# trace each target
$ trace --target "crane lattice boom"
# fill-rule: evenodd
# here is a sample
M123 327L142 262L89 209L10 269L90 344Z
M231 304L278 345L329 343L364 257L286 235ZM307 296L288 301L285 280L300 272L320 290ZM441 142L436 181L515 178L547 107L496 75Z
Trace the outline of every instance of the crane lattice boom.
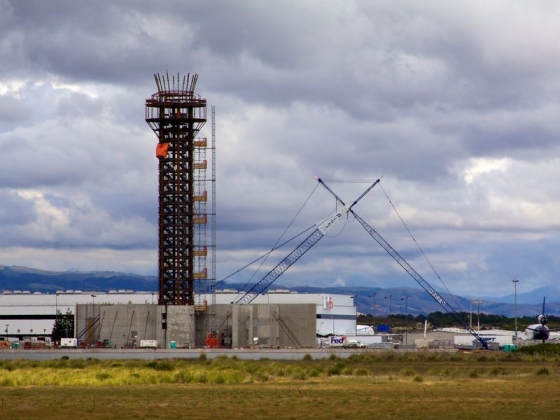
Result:
M270 271L258 282L254 286L235 302L235 304L249 304L261 293L265 290L281 275L325 235L318 227L295 249L287 256L275 267Z
M445 311L449 313L458 323L478 340L484 348L488 348L486 341L481 338L471 327L465 324L455 309L438 293L425 281L421 275L414 270L414 269L377 231L352 210L350 210L356 219L364 228L379 244L411 277L439 303Z
M287 256L248 291L233 303L237 304L249 304L261 293L267 289L270 285L307 252L312 247L345 215L376 185L381 181L377 180L356 199L349 208L341 200L337 198L341 204L333 214L317 224L317 228ZM336 197L336 196L322 180L318 179L319 182Z
M349 207L348 211L354 215L354 216L362 226L397 263L414 279L419 283L421 287L429 293L432 298L438 302L446 312L448 312L457 322L480 342L483 348L487 349L488 345L471 327L465 324L456 310L423 279L421 275L414 270L410 265L377 231L351 209L362 196ZM327 186L324 182L319 179L319 182L343 205L345 205L338 195ZM380 181L381 180L377 180L370 189Z

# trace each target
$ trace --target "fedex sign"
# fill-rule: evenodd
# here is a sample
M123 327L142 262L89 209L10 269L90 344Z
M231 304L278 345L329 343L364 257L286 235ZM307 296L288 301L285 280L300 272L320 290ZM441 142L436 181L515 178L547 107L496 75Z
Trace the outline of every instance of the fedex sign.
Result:
M347 337L343 336L331 336L329 341L329 345L332 346L343 346L347 339Z

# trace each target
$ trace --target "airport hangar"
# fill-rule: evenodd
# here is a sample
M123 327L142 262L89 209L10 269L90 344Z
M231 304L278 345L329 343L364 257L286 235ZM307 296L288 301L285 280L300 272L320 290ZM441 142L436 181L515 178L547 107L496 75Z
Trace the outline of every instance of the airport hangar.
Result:
M157 305L157 292L136 292L129 290L115 290L107 292L68 290L50 294L25 291L4 291L0 296L0 313L2 336L11 341L38 340L50 337L56 318L69 312L74 316L75 336L83 346L91 347L100 345L113 348L129 348L140 347L142 342L155 343L161 348L230 347L234 348L253 347L286 348L317 347L318 338L330 335L355 335L357 316L353 296L337 294L302 294L281 290L272 290L265 294L258 295L250 304L232 304L243 295L233 290L218 290L215 294L215 308L201 296L202 305ZM215 317L218 334L212 337L213 341L207 339L211 316Z

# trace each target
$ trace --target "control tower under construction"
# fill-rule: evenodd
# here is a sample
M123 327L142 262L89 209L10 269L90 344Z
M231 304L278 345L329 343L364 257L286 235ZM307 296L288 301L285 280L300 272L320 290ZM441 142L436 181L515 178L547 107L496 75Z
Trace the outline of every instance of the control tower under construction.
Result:
M207 119L207 109L206 100L194 92L199 75L186 75L181 78L179 74L170 76L154 74L157 90L146 102L145 119L158 138L156 153L159 163L159 233L158 254L159 305L199 305L203 302L195 302L195 296L202 296L206 293L212 293L215 282L215 154L214 119L212 119L212 139L209 145L207 138L196 138ZM207 177L208 162L206 150L211 150L211 178ZM208 187L211 183L211 193L209 198ZM207 265L210 260L211 264L210 271Z

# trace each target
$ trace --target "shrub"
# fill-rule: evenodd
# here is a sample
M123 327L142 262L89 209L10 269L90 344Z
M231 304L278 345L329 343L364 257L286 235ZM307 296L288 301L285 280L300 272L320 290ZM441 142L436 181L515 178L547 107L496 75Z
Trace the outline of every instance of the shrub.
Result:
M417 372L413 369L409 367L405 368L404 368L399 372L401 376L408 376L408 377L417 375Z
M70 368L77 369L84 369L86 366L86 364L84 360L82 359L72 359L74 360L70 360L69 365Z
M149 368L160 371L173 371L174 367L171 363L167 362L155 361L151 361L146 364L146 367Z
M519 354L516 354L513 352L509 353L504 353L500 355L499 360L499 361L506 362L517 362L521 361L521 358Z
M367 369L363 368L359 368L355 370L354 374L357 376L367 376L369 375L369 371Z
M507 375L507 370L503 367L495 366L497 367L494 367L490 370L489 375L494 376L503 375Z
M292 376L293 379L298 380L306 380L307 378L307 376L305 372L304 371L300 371L298 372L297 372L293 375Z
M222 384L226 383L226 379L225 375L221 374L219 374L214 377L214 381L213 382L217 384Z
M13 371L17 368L15 364L12 362L1 362L0 367L5 370L9 371Z
M549 375L550 373L547 367L542 367L538 369L537 368L536 375Z
M314 368L309 372L309 376L312 377L319 377L321 375L322 371L322 369Z
M340 363L339 365L338 363L333 366L331 366L327 369L327 373L329 376L333 376L340 375L343 368Z
M192 374L189 373L191 372L181 370L173 375L171 379L172 382L179 383L188 383L193 382L193 378Z
M14 386L14 382L12 378L5 377L0 379L0 387L10 387Z
M342 371L342 375L349 376L353 376L354 372L354 369L350 367L345 367Z
M387 361L391 361L395 359L396 357L394 353L392 352L385 352L384 356L383 354L383 359Z

